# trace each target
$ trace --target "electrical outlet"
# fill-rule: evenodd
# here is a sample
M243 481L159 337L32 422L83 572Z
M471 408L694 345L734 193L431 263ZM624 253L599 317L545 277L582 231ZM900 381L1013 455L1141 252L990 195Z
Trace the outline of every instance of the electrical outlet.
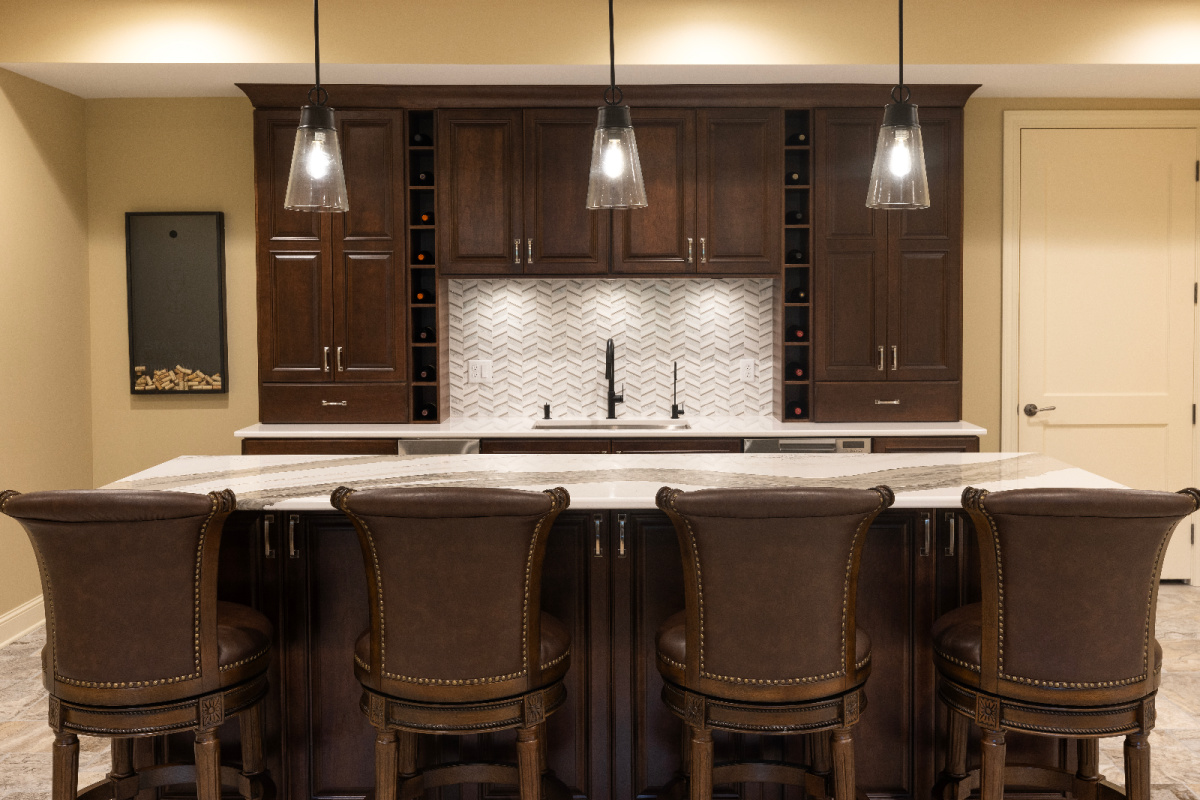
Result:
M468 383L490 383L493 378L493 362L490 360L468 360Z
M755 359L739 359L739 376L742 381L753 381L755 378Z

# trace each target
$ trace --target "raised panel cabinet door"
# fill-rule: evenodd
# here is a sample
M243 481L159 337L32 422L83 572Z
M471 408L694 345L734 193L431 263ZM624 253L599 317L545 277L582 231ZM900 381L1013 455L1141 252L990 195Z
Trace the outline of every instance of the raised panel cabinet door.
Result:
M260 262L259 283L259 342L260 380L271 382L315 382L332 380L332 320L330 294L330 277L321 252L268 251Z
M887 239L887 213L866 207L871 168L882 116L882 109L839 108L817 110L815 117L816 136L815 181L817 191L814 214L817 239L858 241L862 247L881 248Z
M392 252L342 252L333 280L334 334L333 374L336 381L404 381L407 376L405 311L404 270Z
M403 112L383 109L339 111L338 118L342 156L346 178L349 211L334 218L340 222L340 231L335 230L337 237L360 246L367 241L386 243L398 247L403 238L403 216L400 207L404 201L404 132Z
M783 165L782 152L783 130L781 109L709 109L697 111L698 248L697 272L701 274L779 274L782 262L780 232L782 221Z
M592 109L532 109L524 111L524 200L525 240L522 246L525 274L585 275L608 273L610 213L587 209L588 169L596 123L596 112Z
M284 202L299 119L299 111L287 109L255 110L254 120L256 195L258 199L258 213L257 228L260 245L265 242L271 247L278 247L280 242L294 241L311 243L320 239L324 215L300 211L289 211L284 208Z
M958 381L961 371L961 271L958 253L947 250L908 250L905 242L897 244L889 261L888 289L887 380Z
M962 108L920 108L919 115L929 188L930 205L928 209L898 212L891 215L892 237L904 240L918 240L948 244L961 243L963 162L962 143Z
M818 381L859 381L884 380L886 375L887 266L883 254L875 251L827 252L818 257L819 267L815 267L816 301L814 308L815 352L814 376Z
M613 273L643 273L660 274L695 273L699 255L698 229L696 223L696 154L695 111L683 109L633 109L632 115L648 205L645 209L613 210Z
M522 112L518 110L450 109L438 111L437 166L435 173L439 223L438 252L440 272L446 275L478 274L483 275L522 274L525 257L523 211Z

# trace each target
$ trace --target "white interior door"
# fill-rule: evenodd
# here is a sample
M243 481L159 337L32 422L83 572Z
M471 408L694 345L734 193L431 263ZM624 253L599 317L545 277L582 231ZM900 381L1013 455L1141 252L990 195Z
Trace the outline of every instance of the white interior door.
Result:
M1192 485L1194 303L1193 292L1196 264L1197 132L1195 128L1059 128L1021 130L1019 233L1018 403L1054 409L1018 415L1018 449L1041 452L1135 488L1175 490ZM1192 555L1187 522L1171 541L1163 578L1191 578Z

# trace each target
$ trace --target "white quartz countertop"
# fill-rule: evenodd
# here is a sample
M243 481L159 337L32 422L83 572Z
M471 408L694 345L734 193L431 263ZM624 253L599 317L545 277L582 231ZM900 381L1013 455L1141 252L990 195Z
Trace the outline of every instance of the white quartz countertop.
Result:
M311 424L255 424L234 432L237 438L499 438L532 437L549 439L590 437L619 438L710 437L862 437L885 436L983 436L987 430L969 422L852 423L784 422L768 417L735 417L697 416L683 418L691 427L683 430L623 430L533 429L534 418L497 417L493 418L458 417L436 424L365 424L343 423Z
M865 488L883 484L894 489L897 508L958 508L963 488L971 486L995 491L1018 488L1120 488L1120 484L1040 454L1017 453L927 454L633 454L370 456L183 456L103 487L111 489L141 489L204 492L229 488L238 495L238 508L332 512L328 497L340 485L362 488L394 486L473 486L539 490L561 485L570 491L573 509L653 509L655 494L664 485L687 490L723 487L829 486Z

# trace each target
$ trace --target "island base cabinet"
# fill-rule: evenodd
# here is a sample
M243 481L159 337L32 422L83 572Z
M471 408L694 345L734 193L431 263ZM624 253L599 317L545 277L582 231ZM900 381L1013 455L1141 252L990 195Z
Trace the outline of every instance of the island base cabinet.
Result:
M551 535L543 572L542 605L570 629L572 640L567 703L549 718L548 762L580 799L613 800L655 797L680 768L681 723L661 702L662 681L655 666L654 639L660 624L683 607L683 572L676 532L666 516L655 510L566 512L560 516ZM237 513L228 523L222 550L221 595L262 609L276 627L277 645L267 717L269 763L281 800L352 800L365 796L373 784L373 730L359 709L360 688L352 668L353 643L367 626L367 591L360 547L353 526L338 513ZM928 798L938 770L935 744L945 727L945 713L936 706L930 631L937 614L978 598L978 560L966 520L955 511L902 511L882 514L867 534L859 582L858 622L872 639L872 673L866 689L868 704L854 732L858 786L877 800ZM466 737L422 737L419 757L423 763L461 759L514 760L514 731ZM717 733L715 758L806 759L806 738ZM716 797L741 800L803 800L797 790L773 785L718 786ZM484 785L430 790L429 798L456 800L513 797L516 787ZM1014 736L1011 746L1054 764L1059 746L1047 738L1030 744ZM236 760L236 729L221 732L227 755ZM185 758L191 746L185 737L172 737L171 749Z

